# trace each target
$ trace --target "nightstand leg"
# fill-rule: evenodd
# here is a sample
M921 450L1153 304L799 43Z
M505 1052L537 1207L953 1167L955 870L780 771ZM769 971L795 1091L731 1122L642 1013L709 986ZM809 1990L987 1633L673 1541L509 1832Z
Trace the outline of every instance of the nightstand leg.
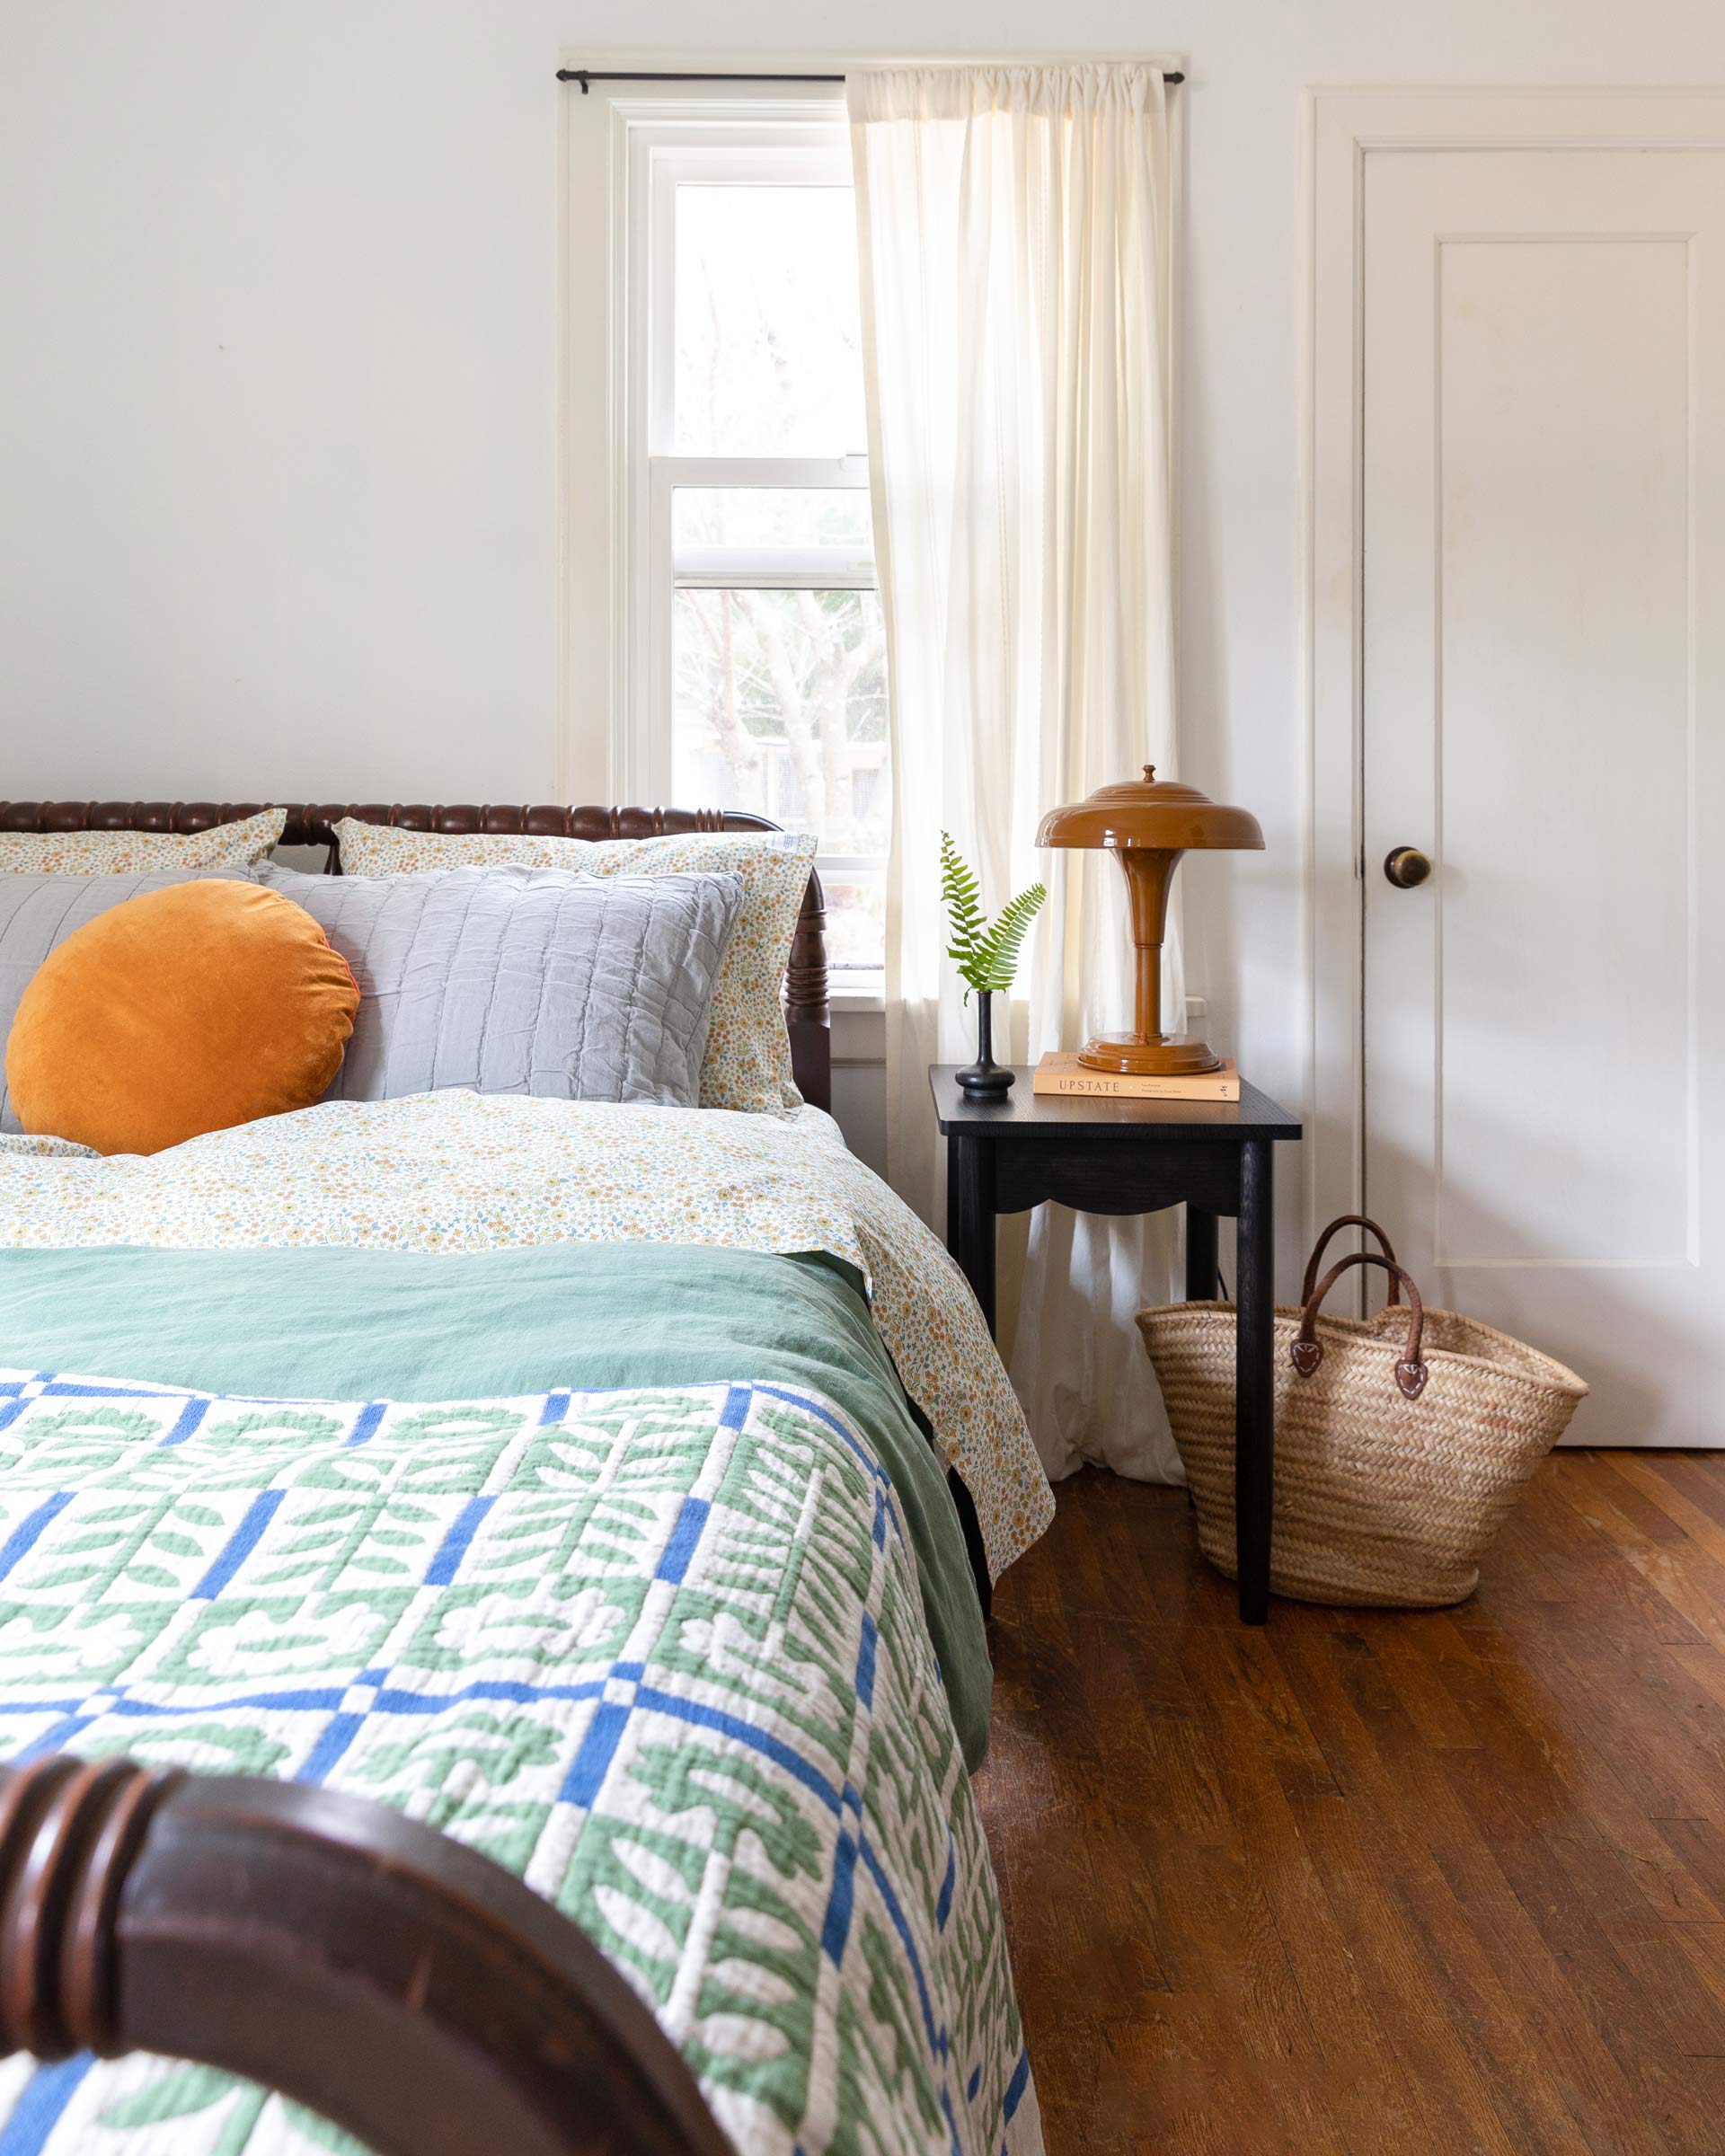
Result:
M995 1327L995 1153L992 1143L956 1135L948 1139L947 1183L947 1248L969 1282L993 1337Z
M1236 1402L1236 1541L1240 1615L1243 1622L1260 1624L1267 1620L1273 1507L1273 1148L1269 1141L1252 1138L1242 1144L1237 1243Z
M1186 1278L1185 1294L1187 1301L1201 1301L1216 1299L1218 1286L1217 1215L1189 1203L1185 1210L1186 1250Z

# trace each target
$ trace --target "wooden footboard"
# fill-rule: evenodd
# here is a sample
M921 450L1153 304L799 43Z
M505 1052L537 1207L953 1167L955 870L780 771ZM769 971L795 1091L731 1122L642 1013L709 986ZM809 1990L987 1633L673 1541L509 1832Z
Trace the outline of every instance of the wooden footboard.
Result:
M86 1763L58 1754L22 1769L0 1768L0 2048L53 2061L85 2048L108 2058L141 2049L223 2068L297 2099L386 2156L724 2156L729 2148L686 2065L640 1999L578 1928L492 1861L384 1807L323 1789L259 1780L155 1772L121 1759Z

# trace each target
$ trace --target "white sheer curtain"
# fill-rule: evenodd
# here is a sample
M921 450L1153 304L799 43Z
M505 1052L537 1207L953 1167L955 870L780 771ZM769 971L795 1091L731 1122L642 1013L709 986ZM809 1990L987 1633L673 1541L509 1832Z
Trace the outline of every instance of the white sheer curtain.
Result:
M853 76L847 85L859 218L876 545L888 632L895 817L888 903L889 1168L898 1191L938 1225L943 1180L925 1074L929 1062L971 1060L975 1025L947 959L938 889L938 834L947 828L978 869L991 908L1040 875L1051 894L1013 999L1008 1038L1019 1060L1131 1021L1119 870L1102 856L1034 851L1041 812L1154 762L1168 776L1174 767L1168 391L1172 177L1165 92L1160 71L1144 65L890 70ZM1047 1469L1057 1479L1087 1457L1145 1479L1178 1479L1178 1461L1132 1314L1168 1293L1174 1240L1169 1219L1109 1221L1043 1206L1031 1226L1012 1369ZM1176 957L1166 1007L1184 1007Z

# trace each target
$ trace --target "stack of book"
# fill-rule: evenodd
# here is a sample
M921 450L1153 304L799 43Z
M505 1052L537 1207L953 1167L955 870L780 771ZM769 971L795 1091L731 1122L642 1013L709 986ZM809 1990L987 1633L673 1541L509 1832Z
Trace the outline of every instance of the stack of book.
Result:
M1080 1063L1077 1051L1052 1051L1043 1056L1034 1073L1033 1091L1038 1094L1109 1099L1236 1102L1240 1100L1240 1081L1234 1060L1225 1057L1216 1070L1187 1076L1147 1076L1122 1075L1088 1069Z

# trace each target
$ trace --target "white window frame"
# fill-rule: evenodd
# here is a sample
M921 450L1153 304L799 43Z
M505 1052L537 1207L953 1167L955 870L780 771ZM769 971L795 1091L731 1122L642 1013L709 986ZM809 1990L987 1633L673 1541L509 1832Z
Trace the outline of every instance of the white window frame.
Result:
M608 545L595 526L592 465L570 444L565 634L573 645L594 617L594 573L605 545L609 666L604 764L608 800L668 803L672 797L672 614L678 588L878 589L872 548L673 550L672 496L678 486L748 486L868 490L868 464L862 444L834 443L831 455L796 458L689 456L677 453L673 431L676 189L680 183L852 185L848 128L842 100L723 94L610 98L607 156L609 334L606 364L609 428ZM595 266L590 235L565 233L570 278L564 413L594 358L591 319L579 296L584 267ZM598 745L594 705L571 677L565 648L565 729L573 759L591 770ZM823 853L818 866L830 882L884 879L885 857ZM576 135L598 115L576 115L567 122L568 202L591 198L592 163L582 187ZM880 974L836 972L836 986L878 996Z

